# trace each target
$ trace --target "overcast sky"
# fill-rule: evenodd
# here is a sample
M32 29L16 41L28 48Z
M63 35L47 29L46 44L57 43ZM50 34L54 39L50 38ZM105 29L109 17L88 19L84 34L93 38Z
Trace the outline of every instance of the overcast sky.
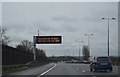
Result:
M107 22L108 21L100 19L103 17L107 17L111 18L115 16L116 20L111 20L110 23L110 55L118 55L118 3L116 2L68 2L30 2L17 2L11 3L13 2L9 2L7 3L3 3L2 6L2 25L7 27L8 28L7 35L10 36L11 41L12 39L11 45L15 47L18 44L23 40L27 40L31 41L33 40L33 36L37 35L37 31L39 30L40 31L40 35L44 36L51 35L61 35L63 40L63 44L53 45L46 45L40 44L42 45L37 45L37 48L40 48L44 50L48 56L56 55L57 56L71 55L72 56L78 56L78 43L74 41L86 41L83 43L81 43L81 47L83 45L87 45L88 43L88 37L83 34L93 34L90 39L91 55L94 56L106 56L107 54Z

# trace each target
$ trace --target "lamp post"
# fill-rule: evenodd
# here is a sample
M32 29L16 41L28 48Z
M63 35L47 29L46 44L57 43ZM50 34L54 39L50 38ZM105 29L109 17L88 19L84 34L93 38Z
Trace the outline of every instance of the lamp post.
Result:
M88 36L88 43L89 55L90 53L90 36L93 36L93 34L85 34L85 36Z
M72 45L72 48L75 48L77 46ZM73 58L74 56L74 50L72 54L73 54Z
M80 43L85 41L74 41L79 43L79 61L80 59L80 53L81 55L80 50Z
M109 56L109 21L111 20L115 20L115 18L102 18L103 20L107 20L108 24L108 43L107 41L108 47L108 58Z

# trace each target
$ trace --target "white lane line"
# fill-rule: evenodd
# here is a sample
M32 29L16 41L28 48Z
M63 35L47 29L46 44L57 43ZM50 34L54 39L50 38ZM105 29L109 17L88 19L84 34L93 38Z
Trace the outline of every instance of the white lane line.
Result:
M78 69L80 68L75 68Z
M46 71L36 77L39 77L47 73L56 67L57 64L55 64L55 65Z
M85 72L85 70L82 70L82 72Z

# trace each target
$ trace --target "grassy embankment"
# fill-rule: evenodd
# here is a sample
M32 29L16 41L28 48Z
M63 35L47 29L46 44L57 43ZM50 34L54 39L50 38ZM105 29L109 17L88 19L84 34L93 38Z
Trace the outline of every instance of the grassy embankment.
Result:
M3 67L2 70L2 75L3 75L13 72L24 70L30 68L26 66L18 66L16 67Z

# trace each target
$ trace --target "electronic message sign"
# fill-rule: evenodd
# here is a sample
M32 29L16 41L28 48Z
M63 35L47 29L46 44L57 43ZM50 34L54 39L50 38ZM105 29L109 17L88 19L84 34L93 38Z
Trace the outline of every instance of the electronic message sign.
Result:
M62 37L60 36L36 36L36 44L61 44L62 42Z

